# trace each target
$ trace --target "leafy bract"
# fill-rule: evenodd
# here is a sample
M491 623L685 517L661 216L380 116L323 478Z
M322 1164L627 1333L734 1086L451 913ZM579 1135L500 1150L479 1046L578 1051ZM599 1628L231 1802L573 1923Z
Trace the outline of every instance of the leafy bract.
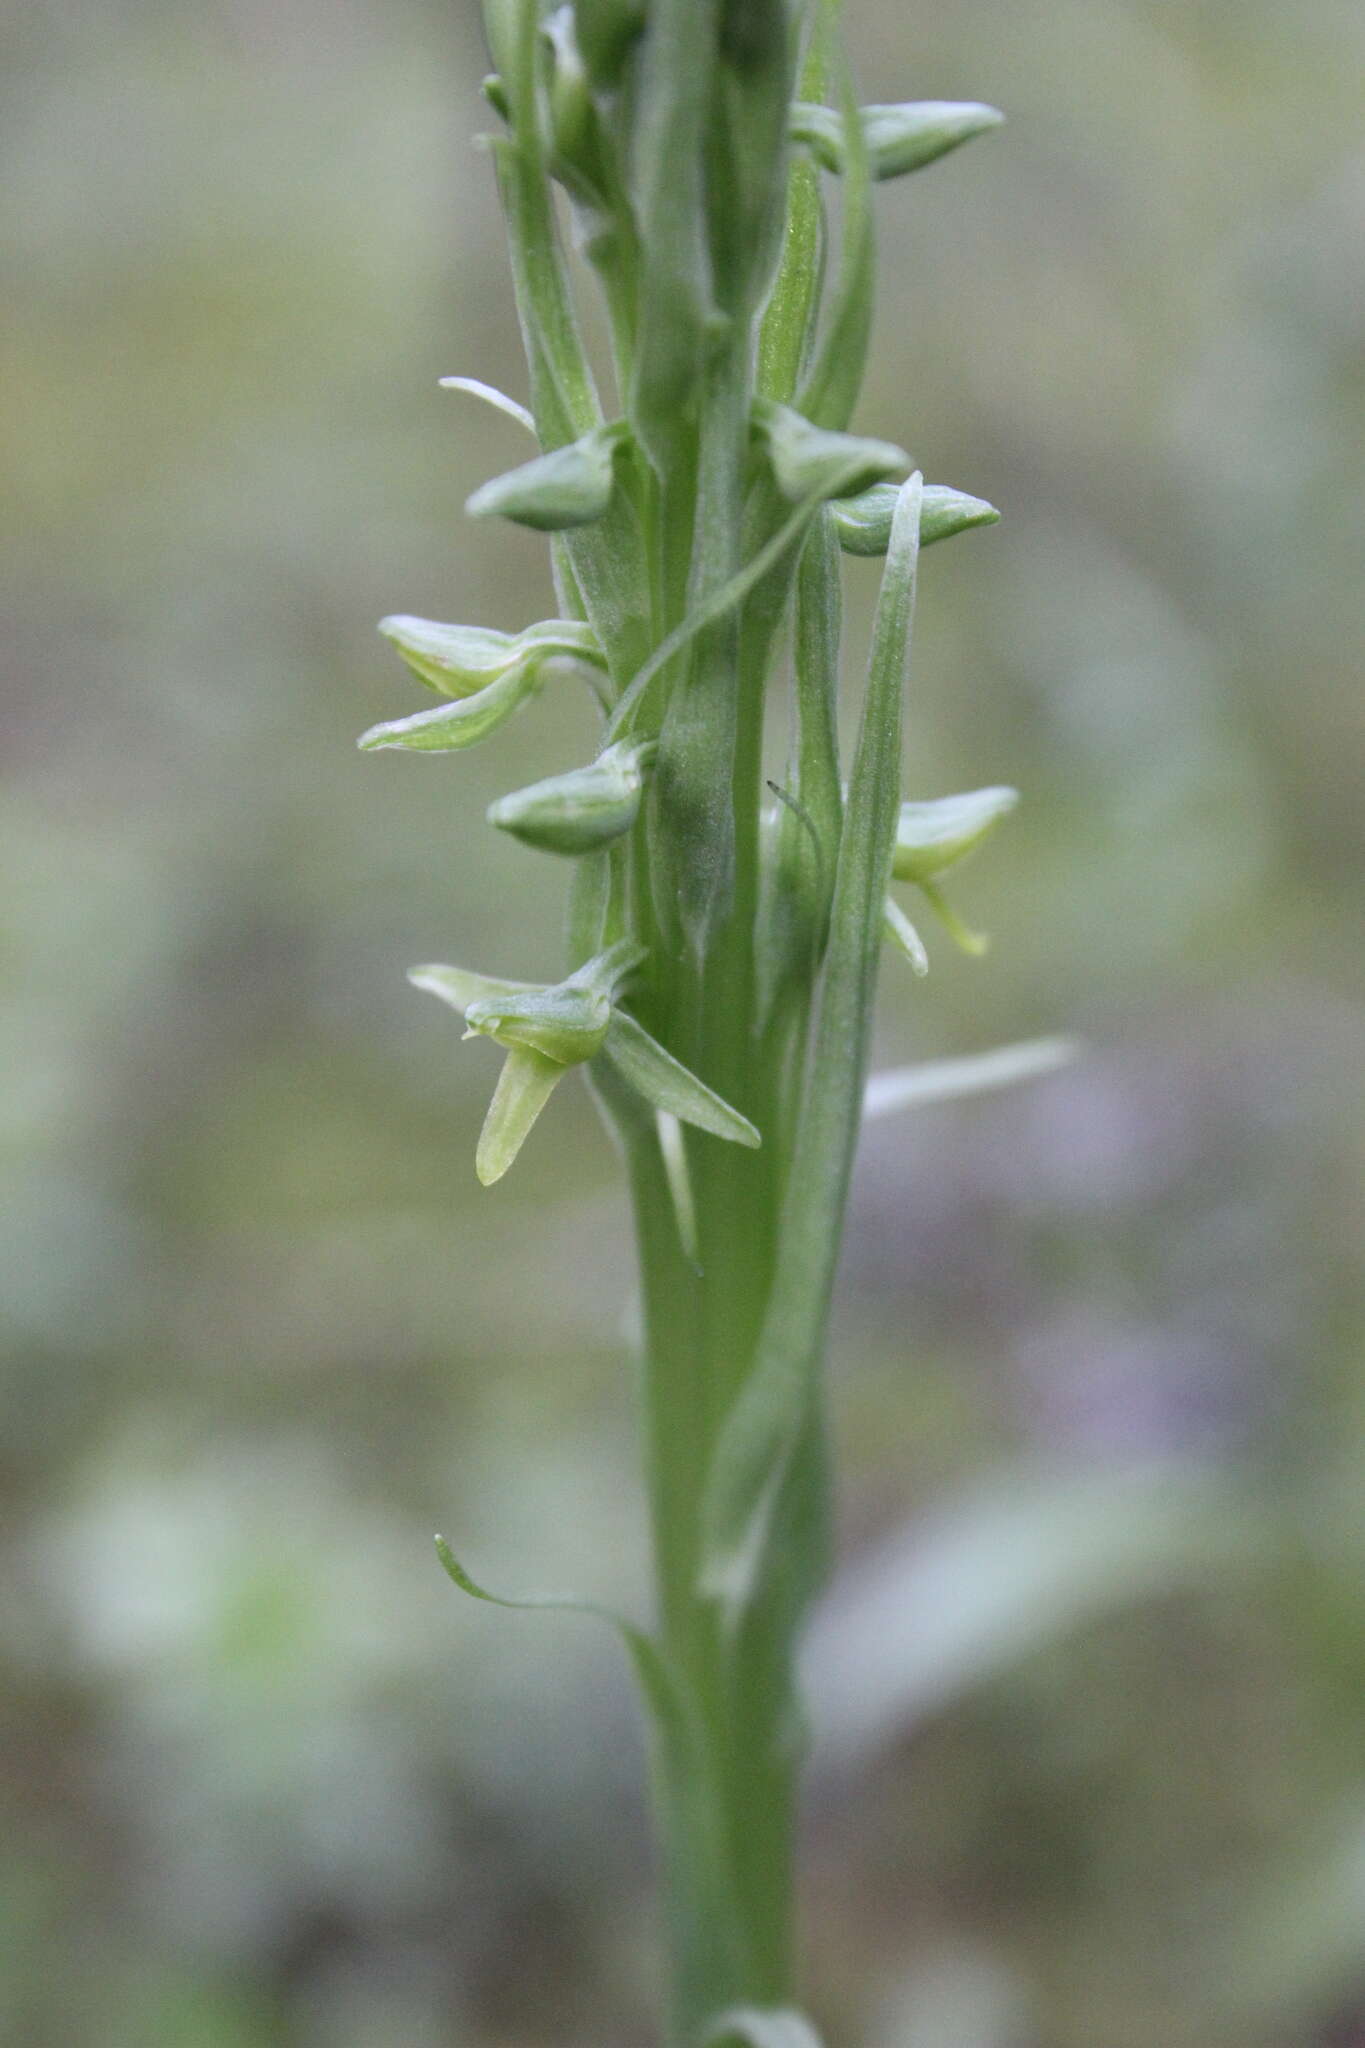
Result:
M884 908L898 808L902 715L915 597L922 482L918 473L902 486L883 577L857 749L850 779L833 894L829 938L806 1089L782 1215L775 1278L753 1366L721 1431L703 1504L702 1585L738 1626L769 1566L769 1535L783 1486L811 1414L859 1125Z

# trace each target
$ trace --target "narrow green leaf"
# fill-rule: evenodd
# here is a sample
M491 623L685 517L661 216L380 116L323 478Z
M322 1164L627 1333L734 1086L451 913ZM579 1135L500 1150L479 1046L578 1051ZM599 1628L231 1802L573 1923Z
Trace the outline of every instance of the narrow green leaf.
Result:
M453 375L438 379L441 388L452 389L477 398L515 420L535 436L536 430L533 415L526 407L486 382L472 377Z
M564 1064L528 1047L515 1047L507 1054L480 1136L476 1153L476 1172L482 1185L493 1185L509 1170L553 1090L568 1070Z
M899 797L902 709L915 596L922 481L917 473L901 489L877 608L866 696L844 818L828 946L807 1087L781 1223L776 1274L752 1370L721 1430L703 1508L702 1588L725 1604L733 1623L744 1613L765 1571L772 1519L794 1452L812 1411L862 1106L872 1007Z
M867 1081L863 1106L864 1123L904 1110L981 1094L1045 1076L1071 1063L1079 1055L1079 1041L1059 1036L1020 1042L979 1055L930 1061L873 1075Z
M363 750L403 749L413 751L444 752L462 750L481 742L506 722L539 688L534 668L524 667L511 670L475 694L401 719L382 722L368 729L356 743Z
M724 1139L752 1148L760 1146L762 1137L752 1123L724 1101L654 1040L632 1016L619 1009L614 1011L602 1050L632 1087L658 1109Z
M876 484L859 495L832 500L830 510L841 548L847 553L860 556L880 556L886 553L897 495L895 484ZM944 486L928 485L924 489L920 539L921 548L975 527L997 523L1001 514L983 500Z
M999 110L981 103L925 102L869 105L859 109L859 123L872 177L881 181L925 167L967 141L1002 124L1004 117ZM807 144L824 168L837 174L846 170L846 118L826 106L798 101L790 111L790 131L794 140Z
M702 1783L707 1765L698 1741L691 1698L660 1642L642 1627L603 1604L572 1595L550 1594L510 1597L490 1591L468 1573L442 1535L435 1536L437 1558L456 1587L469 1597L507 1610L581 1615L606 1624L616 1635L628 1657L643 1704L650 1735L651 1765L657 1796L671 1819L665 1846L672 1883L671 1911L685 1911L684 1901L718 1897L725 1852L717 1836L713 1808Z

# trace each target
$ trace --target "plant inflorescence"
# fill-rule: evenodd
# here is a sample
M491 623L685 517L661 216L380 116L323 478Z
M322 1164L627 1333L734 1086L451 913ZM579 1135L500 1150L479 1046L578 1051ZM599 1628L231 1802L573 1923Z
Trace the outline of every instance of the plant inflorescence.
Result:
M669 1948L668 2039L678 2047L732 2039L795 2048L810 2037L794 2006L793 1822L801 1743L793 1648L825 1564L828 1490L820 1370L849 1178L862 1116L1039 1072L1061 1055L1052 1041L890 1075L865 1088L878 957L888 937L922 974L927 955L896 888L915 889L961 946L981 947L943 898L942 879L1013 807L1007 788L908 802L902 796L902 712L920 550L998 517L983 500L921 479L898 444L849 431L869 345L874 277L872 186L924 167L1000 120L983 104L858 105L829 0L486 0L496 167L530 379L530 409L470 377L447 381L509 414L536 438L537 453L473 493L470 515L505 517L548 534L560 616L509 631L393 616L381 628L437 701L367 732L361 746L448 754L488 738L545 690L586 683L601 716L597 757L494 802L493 825L571 864L567 971L550 984L425 965L411 976L505 1053L475 1158L486 1184L506 1173L561 1080L580 1067L620 1146L633 1200L643 1289L642 1437L658 1600L649 1628L619 1623L650 1715ZM852 758L840 760L841 555L885 560ZM585 279L601 288L612 360L591 366L574 302ZM464 1590L484 1596L442 1541L441 1560ZM777 774L767 764L782 709L790 722ZM791 688L779 704L771 685L790 651Z

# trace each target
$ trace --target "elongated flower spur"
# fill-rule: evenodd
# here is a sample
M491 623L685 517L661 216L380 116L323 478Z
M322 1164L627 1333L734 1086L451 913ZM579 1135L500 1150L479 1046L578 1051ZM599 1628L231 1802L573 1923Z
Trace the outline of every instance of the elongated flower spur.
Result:
M527 363L529 405L472 375L443 380L535 436L466 508L547 534L560 616L530 624L451 625L398 613L380 629L435 701L371 727L362 748L446 755L489 740L548 688L584 681L601 718L596 751L494 801L487 818L530 851L571 865L564 976L511 981L435 964L410 975L503 1055L474 1160L483 1183L502 1178L569 1072L581 1072L623 1158L637 1229L644 1331L639 1410L656 1598L649 1625L614 1618L649 1715L666 1931L668 2048L813 2048L815 2034L798 2009L792 1874L800 1712L793 1669L804 1615L825 1574L828 1491L821 1382L829 1308L860 1122L870 1116L1026 1079L1068 1056L1053 1039L867 1079L881 943L888 936L924 971L926 952L894 889L917 890L962 946L980 948L942 896L943 875L983 843L1017 799L1003 787L913 802L903 797L903 715L921 550L998 518L984 498L921 478L907 452L913 420L881 439L853 427L872 326L874 184L919 172L1001 120L978 102L858 105L833 0L485 0L491 141ZM881 562L868 673L859 687L841 675L843 557ZM600 295L610 361L591 361L574 294L588 278ZM489 1595L441 1538L441 1563L467 1595ZM779 705L788 719L781 769L767 759ZM841 761L841 710L857 714L853 754ZM565 219L583 263L570 267L560 231ZM791 690L774 691L790 650Z

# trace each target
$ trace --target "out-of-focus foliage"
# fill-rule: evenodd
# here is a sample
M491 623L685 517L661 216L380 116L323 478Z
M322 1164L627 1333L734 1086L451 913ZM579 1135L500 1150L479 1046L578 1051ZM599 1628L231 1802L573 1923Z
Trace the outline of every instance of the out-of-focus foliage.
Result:
M629 1688L595 1630L457 1604L429 1552L436 1525L515 1585L573 1583L630 1606L643 1582L629 1415L630 1264L612 1157L571 1083L537 1130L537 1169L484 1196L469 1163L497 1049L469 1046L402 979L414 958L560 974L558 889L538 857L477 824L492 797L583 759L589 711L563 692L472 757L359 756L354 733L411 707L373 620L394 610L514 629L552 609L536 541L462 520L468 491L525 456L518 427L435 382L451 371L507 381L517 348L480 116L473 8L380 0L37 0L3 25L5 637L0 1168L4 1514L0 2035L31 2048L477 2048L643 2039L652 1940ZM1022 809L959 896L997 943L985 970L938 948L928 984L886 966L886 1056L961 1053L1064 1026L1088 1035L1086 1061L1025 1091L879 1121L869 1132L855 1203L836 1384L846 1562L813 1639L812 2000L835 2040L883 2048L1338 2048L1365 2036L1365 1312L1359 1258L1365 1183L1365 698L1360 685L1364 17L1350 1L952 0L932 10L850 0L868 97L981 95L1009 110L1010 128L884 211L885 280L866 415L1006 519L926 561L910 736L918 799L987 779L1021 786Z

